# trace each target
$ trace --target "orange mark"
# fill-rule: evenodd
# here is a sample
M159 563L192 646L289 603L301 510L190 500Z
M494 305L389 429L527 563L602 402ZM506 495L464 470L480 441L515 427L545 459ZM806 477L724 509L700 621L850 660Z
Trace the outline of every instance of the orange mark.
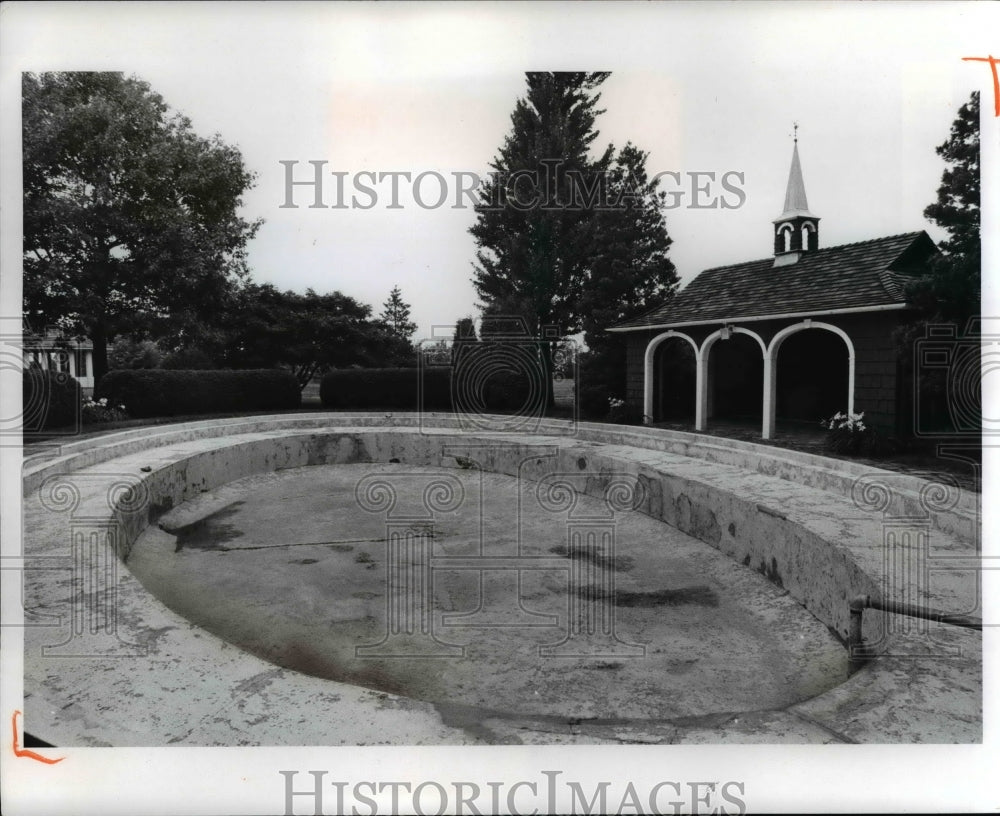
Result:
M13 750L16 757L30 758L48 764L55 764L62 761L64 757L54 759L45 757L31 750L23 749L19 747L17 718L22 712L16 709L12 716Z
M963 57L962 61L970 61L989 62L992 72L994 90L995 116L1000 118L1000 76L998 76L998 70L997 65L1000 60L1000 58L996 58L991 55L987 57Z

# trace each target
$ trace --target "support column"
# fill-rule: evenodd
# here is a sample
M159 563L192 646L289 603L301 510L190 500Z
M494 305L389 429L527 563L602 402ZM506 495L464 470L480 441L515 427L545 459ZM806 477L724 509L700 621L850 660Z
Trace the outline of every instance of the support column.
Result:
M855 411L855 357L853 352L853 348L849 348L849 352L848 391L848 412L853 414Z
M708 383L709 379L707 370L708 362L707 356L699 349L696 353L696 394L695 417L695 431L705 431L708 409Z
M653 421L653 409L654 397L653 393L654 383L654 365L655 349L657 344L655 339L648 344L644 357L644 393L643 410L644 418L648 417L649 421Z
M763 376L762 439L772 439L775 427L776 393L776 369L774 357L770 353L764 356Z

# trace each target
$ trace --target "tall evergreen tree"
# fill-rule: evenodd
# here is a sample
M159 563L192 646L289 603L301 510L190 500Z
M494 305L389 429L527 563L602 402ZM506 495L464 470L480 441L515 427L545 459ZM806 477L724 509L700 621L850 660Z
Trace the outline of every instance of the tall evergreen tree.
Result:
M581 297L581 327L584 333L584 342L591 351L602 351L611 343L618 345L617 341L605 328L642 313L667 301L676 291L678 280L675 268L667 255L671 244L662 210L665 206L665 193L659 190L659 180L650 181L646 168L647 154L628 142L617 155L614 166L608 175L608 206L597 210L589 247L590 268Z
M482 200L476 207L477 221L470 230L479 247L472 281L486 314L521 316L528 331L540 337L546 327L556 327L557 335L573 334L581 329L580 297L590 262L586 254L594 207L573 206L573 196L581 179L585 187L611 165L612 147L595 159L588 154L598 133L594 128L600 94L595 90L607 79L608 73L528 72L526 97L518 100L511 118L512 128L491 165L493 176L483 185ZM542 343L540 364L547 375L551 370L551 349Z
M484 312L483 337L487 335L486 317L493 315L520 315L529 331L540 337L551 326L555 341L583 330L596 352L610 341L603 328L667 298L676 286L676 274L666 255L670 243L661 209L663 195L645 172L646 154L629 143L617 156L612 145L593 155L600 88L609 73L527 73L527 96L517 101L512 117L512 129L491 166L495 174L484 187L472 233L479 248L472 278ZM551 402L552 343L542 343L540 358Z
M904 378L914 378L914 397L919 402L921 420L924 425L952 431L959 425L969 425L966 415L961 421L954 416L952 398L960 392L963 405L972 406L981 414L981 389L978 342L959 342L950 368L914 368L915 341L927 336L929 325L952 324L957 337L974 328L974 319L980 316L981 269L980 216L980 134L979 127L980 93L975 91L960 109L946 141L935 149L946 163L936 201L925 209L924 215L948 232L948 238L940 244L942 253L933 260L927 273L908 282L905 289L907 301L921 309L913 321L900 327L895 334ZM974 381L954 382L955 377L975 377Z
M946 230L949 236L940 246L943 252L933 265L929 274L912 282L907 289L908 300L923 308L926 316L936 322L956 322L962 330L969 318L979 315L981 279L980 210L980 133L979 129L980 95L977 90L961 108L951 127L949 138L935 150L946 162L936 201L925 209L924 216Z
M625 343L621 336L606 332L608 327L638 315L665 302L675 294L678 284L677 272L667 253L671 244L664 219L665 193L659 190L658 180L650 181L646 168L647 154L628 142L618 155L608 178L608 201L614 205L599 209L590 247L591 271L582 295L582 327L587 351L579 360L577 370L581 380L577 387L581 408L589 415L601 419L608 410L609 398L624 398L626 379Z
M410 304L403 301L399 285L393 287L388 299L384 303L381 319L398 338L408 341L416 330L416 324L410 320Z

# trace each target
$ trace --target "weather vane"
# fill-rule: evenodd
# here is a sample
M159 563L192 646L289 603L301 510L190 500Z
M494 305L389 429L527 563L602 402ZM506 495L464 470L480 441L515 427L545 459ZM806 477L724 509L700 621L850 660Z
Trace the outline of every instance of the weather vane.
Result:
M799 127L797 122L793 122L793 137L794 143L798 144L797 143L797 133L798 127Z

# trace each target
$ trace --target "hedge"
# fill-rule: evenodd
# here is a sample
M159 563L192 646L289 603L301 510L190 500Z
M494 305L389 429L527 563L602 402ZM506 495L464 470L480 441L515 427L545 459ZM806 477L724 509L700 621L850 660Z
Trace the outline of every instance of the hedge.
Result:
M55 372L50 370L33 367L23 369L22 382L22 428L25 433L37 432L45 429L79 425L82 400L82 392L79 382L67 373Z
M145 369L141 370L117 370L109 372L99 380L94 399L106 397L111 405L124 404L129 415L137 418L237 411L290 409L299 407L302 393L292 372L273 369L241 370L184 370Z
M321 380L320 395L324 407L339 409L375 410L388 409L416 411L512 412L538 413L525 404L528 400L529 386L525 379L514 374L498 373L469 387L481 387L481 393L460 392L458 404L453 406L452 368L443 366L430 368L346 369L331 371Z
M532 399L532 393L531 384L525 375L516 373L497 373L485 380L482 386L482 403L487 411L494 412L500 412L523 413L529 415L535 415L539 413L537 404L529 404ZM544 397L539 386L535 391L536 401L541 401Z
M408 411L429 410L451 410L450 367L419 368L353 369L333 370L321 379L320 394L323 407L343 409L396 409ZM419 387L422 378L422 395Z

